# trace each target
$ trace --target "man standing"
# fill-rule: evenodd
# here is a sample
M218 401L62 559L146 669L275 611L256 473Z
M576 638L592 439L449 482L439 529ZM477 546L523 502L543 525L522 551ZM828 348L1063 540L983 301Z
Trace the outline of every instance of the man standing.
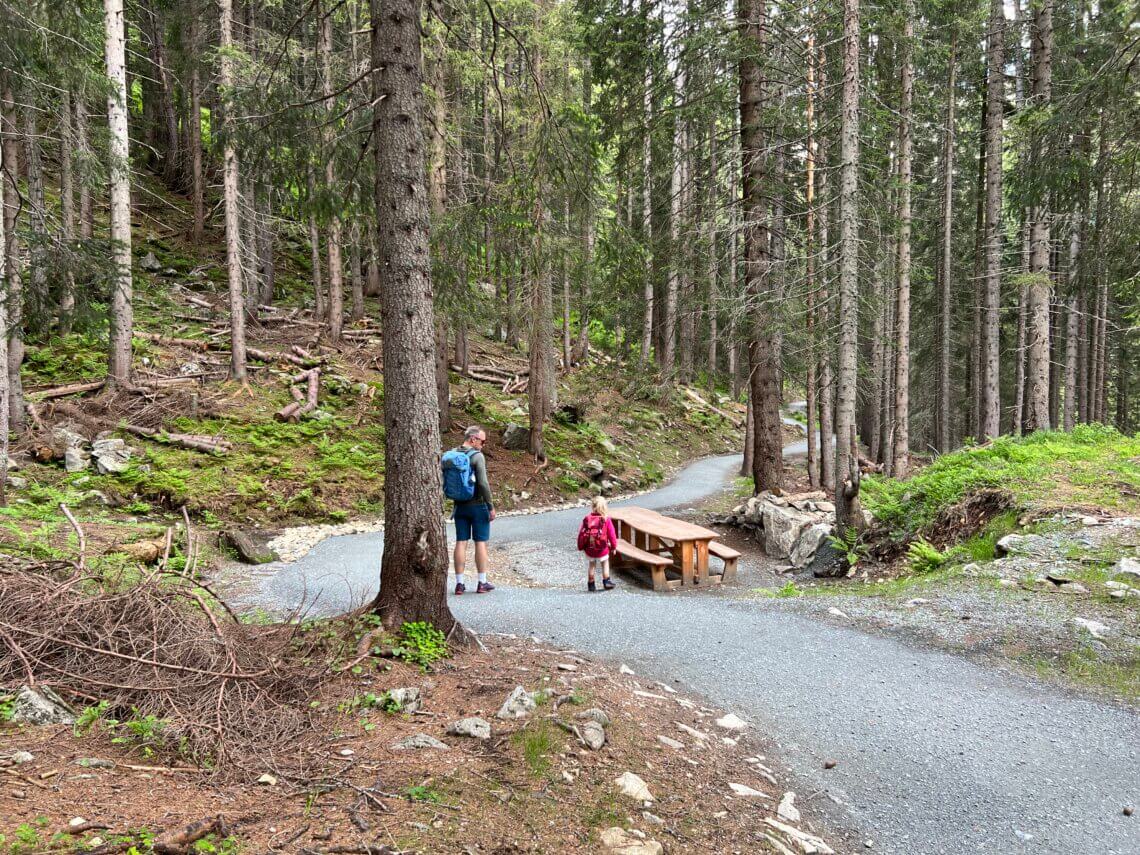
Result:
M475 560L478 576L476 593L487 593L495 589L486 577L489 563L487 545L490 535L490 524L495 518L492 495L487 475L485 457L482 450L487 440L486 432L479 426L473 425L466 429L464 443L457 450L467 456L475 481L474 495L468 500L456 500L453 516L456 532L456 542L454 552L454 564L456 576L455 595L466 593L465 580L465 570L468 540L475 540Z

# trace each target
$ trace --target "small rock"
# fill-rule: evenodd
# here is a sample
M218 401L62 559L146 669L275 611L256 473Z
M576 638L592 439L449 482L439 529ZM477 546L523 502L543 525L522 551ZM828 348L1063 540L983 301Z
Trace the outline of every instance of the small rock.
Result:
M1058 586L1057 590L1063 593L1070 594L1087 594L1088 590L1085 586L1077 582L1066 582Z
M452 735L469 737L479 739L489 739L491 735L491 724L487 720L477 717L469 717L457 721L450 725L447 732Z
M66 449L64 453L65 470L70 473L80 472L89 468L91 459L90 453L83 449L78 447L72 447Z
M535 709L537 705L533 694L528 692L521 686L517 686L504 702L502 706L496 714L499 719L507 720L523 718Z
M1113 573L1120 575L1126 575L1140 579L1140 560L1129 557L1122 557L1113 568Z
M582 721L591 721L595 722L604 728L609 727L611 722L608 714L604 711L596 707L587 709L576 714L575 719Z
M707 741L711 739L710 735L680 722L675 722L679 730L692 736L701 741Z
M257 784L271 787L277 785L277 780L275 776L268 773L263 773L256 781Z
M656 740L667 746L677 750L683 750L685 747L684 743L663 735L658 735Z
M355 753L353 749L349 748L343 748L337 752L339 756L344 757L352 757Z
M574 664L568 663L557 663L557 669L562 671L571 672L575 672L578 670L578 666Z
M26 799L26 791L19 789L14 789L10 791L11 798L16 799Z
M10 720L15 723L26 723L34 725L61 724L75 724L75 713L54 691L45 686L41 686L38 691L22 685L16 694L11 710Z
M601 725L594 721L586 721L580 729L582 743L588 748L595 751L600 750L604 745L606 741L606 734L605 730Z
M27 487L27 479L16 475L8 474L7 479L7 485L14 489L23 489Z
M621 794L640 802L651 802L655 800L645 781L634 773L626 771L613 782L620 788Z
M738 783L730 782L729 787L735 795L743 797L771 799L768 795L749 786Z
M139 263L140 268L147 272L155 273L161 270L162 266L152 251L148 251L147 253Z
M529 429L514 423L509 423L505 428L502 439L502 444L504 448L508 450L519 451L527 449L529 445L530 433Z
M422 708L422 698L420 689L413 687L403 687L389 690L387 694L389 701L398 706L398 711L410 714L416 712Z
M279 555L272 549L268 545L267 537L258 533L247 532L235 529L224 531L224 536L231 547L235 550L242 561L249 564L258 565L269 563L279 559Z
M449 750L449 746L436 738L424 733L420 733L406 737L394 743L390 746L392 750L422 750L426 749L443 750Z
M81 816L77 816L68 821L68 826L71 828L75 828L86 824L87 820Z
M828 607L828 614L838 617L843 618L850 618L847 614L841 610L835 607Z
M998 586L1004 588L1015 588L1019 586L1016 580L1002 578L998 580Z
M716 725L727 730L742 730L748 727L746 722L731 712L716 720Z
M837 761L833 760L834 759L830 759L825 761L823 765L825 769L834 769L837 765Z
M648 823L655 825L664 825L664 820L658 816L648 811L643 811L642 816Z
M617 826L603 830L601 834L601 840L606 852L616 855L660 855L664 851L662 845L656 841L643 839L644 838Z
M619 669L619 673L631 676L636 674L633 670L623 663Z
M600 479L605 471L603 464L596 459L588 459L582 466L582 473L592 480Z
M203 373L203 368L198 362L190 361L180 364L178 371L180 376L195 376Z
M1123 815L1129 817L1133 815L1134 811L1133 806L1125 806L1122 811Z
M83 757L75 760L73 764L85 768L96 768L111 769L115 768L114 762L103 758L87 757Z
M800 811L794 806L795 792L789 792L784 793L777 807L777 816L787 822L796 823L800 822Z
M1097 621L1083 618L1074 618L1069 622L1087 631L1095 639L1102 640L1113 631L1106 625Z
M19 749L0 754L0 767L8 765L18 766L26 764L34 761L34 755L29 752Z
M93 442L91 456L95 459L97 470L102 474L117 474L126 471L129 467L134 451L121 439L115 438L99 439Z
M922 605L929 604L929 600L922 598L912 598L905 603L905 607L912 608Z
M85 847L89 849L96 849L102 846L104 842L102 837L95 835L84 842Z

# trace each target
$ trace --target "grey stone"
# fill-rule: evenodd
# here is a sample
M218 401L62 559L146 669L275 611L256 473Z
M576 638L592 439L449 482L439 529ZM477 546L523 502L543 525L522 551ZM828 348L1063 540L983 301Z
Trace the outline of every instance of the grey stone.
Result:
M684 743L663 735L658 735L656 740L667 746L676 750L683 750L685 747Z
M107 759L92 757L82 757L74 760L74 765L86 768L96 768L111 769L115 768L115 763Z
M604 745L606 741L606 733L604 727L595 721L586 721L580 729L581 738L584 745L591 750L600 750Z
M202 366L198 363L193 361L189 361L179 365L179 374L182 376L193 376L203 373Z
M599 443L600 447L608 454L616 454L618 450L616 445L608 438L602 438Z
M1110 627L1097 621L1083 618L1073 618L1070 622L1080 628L1085 630L1095 639L1102 640L1107 636L1113 634Z
M139 263L141 269L147 272L155 273L161 270L162 266L152 251L148 251L147 253Z
M1077 582L1065 582L1057 587L1057 590L1063 593L1070 594L1087 594L1088 590L1085 586Z
M405 713L413 713L421 709L422 703L422 698L420 689L413 687L400 688L392 689L387 692L388 699L399 707L398 711Z
M764 505L762 513L762 522L764 533L764 547L766 554L770 557L785 559L789 557L803 529L810 524L810 519L803 514L769 503Z
M835 505L829 501L817 501L815 504L817 510L826 513L834 514L835 510Z
M823 523L815 523L803 530L790 553L789 560L792 565L797 568L802 568L811 563L820 547L826 540L831 531L831 525Z
M449 746L436 738L424 733L419 733L399 740L391 745L391 750L424 750L428 749L441 750L449 750Z
M27 480L22 477L10 474L7 474L7 485L12 488L17 489L23 489L27 487Z
M1121 557L1113 568L1113 574L1130 576L1134 578L1140 579L1140 560L1129 557Z
M651 802L655 800L645 781L634 773L627 771L614 780L621 794L640 802Z
M49 687L41 687L38 691L25 686L21 686L16 694L11 711L11 722L37 725L58 724L75 724L75 711Z
M533 694L528 692L521 686L516 686L496 714L499 719L507 720L524 718L537 707Z
M529 429L514 423L509 423L504 431L503 435L502 444L505 449L510 450L519 451L526 450L529 446L530 433Z
M257 565L269 563L279 559L279 555L268 546L268 539L264 534L233 529L224 533L227 541L238 554L241 560L247 563Z
M11 765L23 765L34 761L34 755L26 751L17 749L0 754L0 766Z
M114 438L96 440L92 445L92 455L95 459L97 469L101 474L118 473L124 472L129 466L133 451L122 439Z
M70 448L79 448L85 446L89 440L71 426L65 425L58 425L52 428L50 444L56 455L62 455Z
M603 830L601 834L601 841L605 852L611 855L660 855L664 851L662 845L654 840L644 839L644 835L633 831L628 831L620 827L616 826Z
M491 738L491 724L487 720L477 717L470 717L462 719L451 724L448 729L449 734L485 740Z
M843 571L842 554L838 548L832 544L829 539L825 539L818 548L810 564L807 568L815 577L829 577L837 575Z
M588 459L582 466L582 470L585 475L592 479L599 479L604 474L605 470L601 462L596 459Z
M91 459L90 453L79 447L72 447L66 449L64 453L65 470L70 473L80 472L89 468Z
M603 727L609 727L611 722L610 718L607 713L599 708L594 707L582 711L576 714L575 718L580 721L591 721L595 722Z

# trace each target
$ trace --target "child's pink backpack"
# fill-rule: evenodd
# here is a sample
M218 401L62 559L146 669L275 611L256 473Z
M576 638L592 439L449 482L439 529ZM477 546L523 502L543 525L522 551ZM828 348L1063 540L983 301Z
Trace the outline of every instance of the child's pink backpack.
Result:
M606 532L606 519L596 514L589 514L583 519L578 535L578 549L585 552L589 557L598 558L608 553L609 544Z

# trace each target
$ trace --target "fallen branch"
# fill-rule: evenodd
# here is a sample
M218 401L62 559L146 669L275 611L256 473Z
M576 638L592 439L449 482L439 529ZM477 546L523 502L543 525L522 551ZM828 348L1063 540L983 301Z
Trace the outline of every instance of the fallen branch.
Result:
M232 444L227 440L211 436L190 434L172 433L130 424L120 424L119 429L131 434L145 438L167 443L202 452L224 454L232 450Z
M143 332L135 330L132 334L134 337L159 344L171 346L178 346L201 351L205 351L211 348L206 340L179 338L153 333Z
M196 842L211 834L224 835L224 817L220 814L215 816L203 819L190 824L177 833L169 837L156 841L153 846L153 851L162 855L176 855L185 851Z
M686 395L698 405L715 413L731 423L735 428L740 429L744 427L744 423L741 419L714 405L707 401L691 389L685 386L683 390Z
M317 408L320 376L320 368L312 368L292 378L292 383L298 383L303 382L307 383L307 393L303 396L296 386L291 386L290 391L295 400L274 414L278 421L295 422L303 415Z
M40 401L77 394L83 394L101 389L104 385L104 381L94 381L96 382L76 383L39 390L32 390L28 392L28 396Z
M84 531L69 509L65 504L60 503L60 508L71 525L77 536L79 548L78 566L80 570L85 569L86 539Z

